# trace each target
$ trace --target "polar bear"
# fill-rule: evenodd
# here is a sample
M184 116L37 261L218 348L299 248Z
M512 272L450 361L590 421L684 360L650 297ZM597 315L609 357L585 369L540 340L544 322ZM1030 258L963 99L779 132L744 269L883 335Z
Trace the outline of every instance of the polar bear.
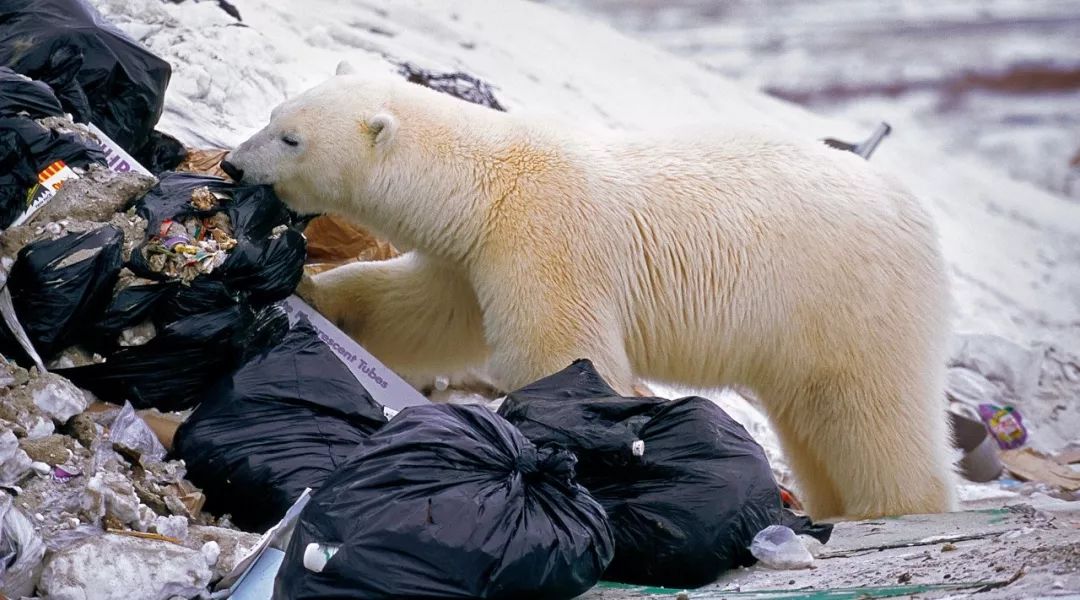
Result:
M910 193L852 153L762 129L678 128L660 121L648 132L591 131L577 125L494 111L399 79L380 76L339 75L275 108L268 125L230 153L222 167L237 180L271 185L299 213L335 213L369 228L408 252L392 260L344 265L303 280L298 292L390 367L405 373L447 373L483 365L502 389L513 389L564 368L577 358L589 358L617 391L629 395L637 378L703 389L737 384L754 390L779 435L809 513L817 520L950 511L955 503L943 386L950 300L946 274L933 221Z

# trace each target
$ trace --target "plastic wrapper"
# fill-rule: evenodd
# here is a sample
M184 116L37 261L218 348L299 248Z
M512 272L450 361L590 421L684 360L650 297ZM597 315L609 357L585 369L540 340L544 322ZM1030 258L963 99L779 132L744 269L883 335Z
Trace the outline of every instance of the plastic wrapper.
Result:
M178 430L174 439L174 452L186 462L189 480L202 488L207 497L206 509L215 514L231 513L233 522L246 530L262 532L278 522L307 486L316 489L351 453L360 442L386 423L383 407L374 400L306 320L300 320L277 347L252 358L244 366L204 393L197 409Z
M764 452L743 427L712 402L695 396L674 401L659 398L621 397L599 376L590 361L580 359L564 370L509 394L498 412L536 444L556 444L572 451L579 457L578 479L607 510L616 542L616 554L604 578L639 584L692 588L711 583L727 570L755 562L748 549L755 535L764 528L786 521L780 494Z
M813 564L814 558L801 539L788 527L780 525L773 525L764 529L755 536L751 545L750 550L754 557L767 567L781 570L810 568Z
M0 66L8 66L18 72L49 84L55 91L66 111L72 113L78 123L95 123L112 139L131 153L144 147L162 112L165 91L171 76L170 65L141 46L103 19L91 5L83 0L0 0Z
M611 558L613 546L604 510L574 478L574 456L559 448L537 448L508 423L483 406L429 405L406 408L375 434L360 443L355 453L326 480L302 511L275 582L275 598L410 598L555 599L576 597L595 585Z
M45 239L25 246L19 253L8 282L17 316L37 352L47 359L77 340L105 311L121 268L122 232L114 226L107 225L84 233L71 233L54 240ZM0 352L17 358L24 355L23 349L14 347L14 337L5 329L4 335L0 337Z
M46 550L44 543L36 531L33 522L15 505L11 496L5 493L0 493L0 595L10 598L30 597L34 595L35 581L35 572L40 570L40 564Z
M166 450L148 424L135 412L134 407L126 401L123 407L112 423L109 429L109 437L112 443L137 453L142 457L148 457L155 460L163 460L166 454Z

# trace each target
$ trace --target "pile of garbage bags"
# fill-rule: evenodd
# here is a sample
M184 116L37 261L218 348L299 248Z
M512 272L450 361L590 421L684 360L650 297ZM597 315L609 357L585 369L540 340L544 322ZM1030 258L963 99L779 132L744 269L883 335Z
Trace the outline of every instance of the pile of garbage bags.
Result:
M103 221L40 225L34 220L22 227L43 231L18 251L8 279L16 317L43 361L51 361L74 348L78 354L99 357L81 364L51 363L52 370L102 398L128 398L137 408L188 409L207 386L236 367L250 354L269 347L284 335L286 318L266 319L262 310L292 293L303 273L306 243L295 218L267 187L238 186L216 178L170 172L122 213L98 217ZM31 363L28 354L16 341L16 334L0 325L0 352L28 367ZM128 221L124 229L108 221Z
M497 414L482 406L433 405L407 408L360 442L350 456L324 480L300 515L276 579L276 598L573 598L603 579L642 584L689 588L708 584L730 569L755 563L750 549L756 535L772 526L827 541L832 530L786 511L763 451L737 422L708 400L694 397L675 400L619 397L584 359L562 371L510 394Z

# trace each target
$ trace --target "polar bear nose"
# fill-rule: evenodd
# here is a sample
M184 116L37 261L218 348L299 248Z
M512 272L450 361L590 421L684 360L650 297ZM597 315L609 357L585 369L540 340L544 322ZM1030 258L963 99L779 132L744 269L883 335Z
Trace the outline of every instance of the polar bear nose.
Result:
M236 182L240 182L243 177L244 171L227 160L223 160L220 164L223 171Z

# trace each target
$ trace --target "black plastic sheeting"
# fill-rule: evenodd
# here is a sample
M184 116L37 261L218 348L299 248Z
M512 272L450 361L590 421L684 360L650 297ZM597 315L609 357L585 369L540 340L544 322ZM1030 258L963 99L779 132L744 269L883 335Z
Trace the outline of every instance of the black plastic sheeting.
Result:
M28 208L28 192L37 185L39 172L59 160L72 167L85 168L94 163L106 165L106 158L100 149L88 144L74 135L50 130L30 118L21 116L0 116L0 231L6 228Z
M50 356L69 345L87 331L87 326L101 315L110 299L112 289L121 270L122 232L114 226L106 225L95 230L79 233L70 233L54 240L46 239L26 245L19 251L8 280L15 312L35 349L41 356ZM24 351L0 324L0 353L13 358L24 357Z
M279 345L254 359L204 393L199 406L176 433L173 452L187 464L187 477L202 489L207 496L206 510L216 514L229 513L240 528L261 533L278 522L307 486L316 489L347 458L360 442L387 422L382 407L369 394L305 319L298 321Z
M534 443L560 445L579 457L578 479L606 509L615 535L616 553L604 579L640 584L690 588L709 584L729 569L755 563L748 549L755 535L769 525L795 523L785 519L780 493L763 450L744 429L713 402L696 396L677 400L620 397L598 374L589 360L579 360L564 370L509 394L498 412Z
M144 345L125 347L106 356L106 362L52 371L100 397L111 400L128 399L135 408L156 408L163 411L181 410L191 407L210 385L243 363L246 358L277 343L288 329L288 318L277 305L254 310L249 305L236 305L231 307L194 315L169 323Z
M332 598L414 598L553 599L573 598L595 585L611 558L613 547L605 513L589 493L574 482L574 455L558 448L537 448L504 420L481 406L427 405L407 408L360 445L354 455L325 481L302 512L275 582L275 598L297 599ZM341 546L318 574L302 564L306 547L313 542Z
M62 116L64 112L58 100L50 87L45 83L33 80L21 75L6 67L0 67L0 116L14 116L24 113L30 118L36 119L51 116Z
M143 148L162 113L165 91L171 76L170 65L141 46L103 19L99 13L84 0L0 0L0 65L46 83L55 91L65 110L73 114L77 122L94 123L128 152L135 152Z

